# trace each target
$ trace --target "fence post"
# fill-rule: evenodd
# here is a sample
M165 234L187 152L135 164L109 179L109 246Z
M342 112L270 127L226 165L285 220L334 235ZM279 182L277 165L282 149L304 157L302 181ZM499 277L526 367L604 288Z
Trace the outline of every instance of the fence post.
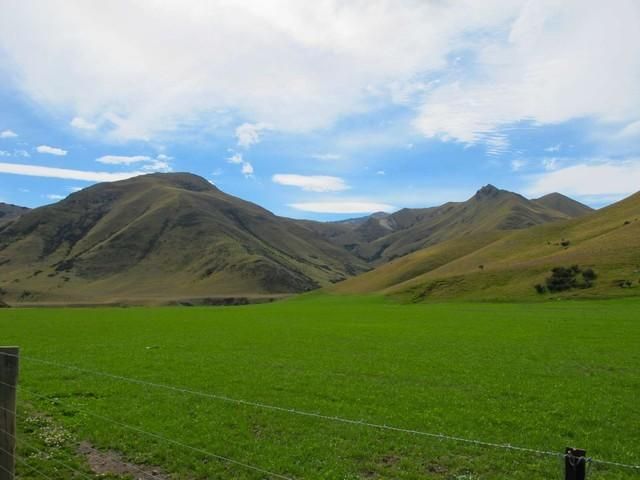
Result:
M19 351L19 347L0 347L0 480L14 480L15 476L15 455L16 433L16 390L18 377Z
M585 450L568 447L565 450L565 480L585 480L586 476L586 463L587 459Z

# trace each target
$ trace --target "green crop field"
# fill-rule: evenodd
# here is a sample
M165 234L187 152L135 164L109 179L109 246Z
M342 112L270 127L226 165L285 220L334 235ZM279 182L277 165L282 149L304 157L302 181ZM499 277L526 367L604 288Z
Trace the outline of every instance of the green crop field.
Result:
M551 456L448 440L261 407L257 403L388 426L555 452L569 446L584 447L593 458L635 464L640 463L640 317L640 300L576 301L523 304L468 303L401 305L379 297L346 297L310 295L278 303L237 307L49 309L7 309L0 312L0 344L21 346L18 461L19 478L95 478L76 446L84 440L103 452L112 450L139 466L149 465L167 478L193 479L216 478L259 479L270 475L207 454L211 453L290 478L365 479L501 479L561 478L561 459ZM615 479L640 478L640 471L594 463L590 478ZM211 394L206 396L160 388L96 374L92 370ZM219 396L250 402L240 404ZM69 464L86 476L65 468Z

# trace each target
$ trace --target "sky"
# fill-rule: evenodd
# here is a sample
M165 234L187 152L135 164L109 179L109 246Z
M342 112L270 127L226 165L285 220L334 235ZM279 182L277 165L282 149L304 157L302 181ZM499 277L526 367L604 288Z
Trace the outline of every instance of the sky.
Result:
M96 182L113 181L151 172L190 172L203 176L224 191L259 204L282 216L328 220L467 199L487 183L534 198L557 191L599 208L640 190L640 1L633 0L458 0L358 0L301 2L297 0L111 0L0 0L0 201L32 207L52 203Z

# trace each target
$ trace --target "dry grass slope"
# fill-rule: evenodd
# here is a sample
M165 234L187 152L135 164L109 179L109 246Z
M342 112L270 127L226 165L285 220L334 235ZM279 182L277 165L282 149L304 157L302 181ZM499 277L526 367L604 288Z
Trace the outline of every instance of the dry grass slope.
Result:
M602 297L636 295L640 292L640 192L614 205L573 220L551 223L513 232L495 232L483 235L475 235L444 242L396 260L356 278L350 279L330 290L337 293L382 293L395 296L403 301L422 301L434 299L505 300L547 298L551 295L538 295L532 286L544 281L552 267L575 265L594 268L599 276L592 288L576 289L552 296L557 297ZM620 287L623 281L631 282L631 287Z
M120 182L97 185L73 194L59 203L33 210L0 229L0 285L7 301L22 303L38 302L55 303L96 303L125 301L135 298L143 302L155 303L193 297L258 296L300 292L327 285L364 270L366 266L343 249L317 237L312 231L290 220L281 218L256 205L225 194L200 177L188 174L152 174Z
M438 207L418 209L404 209L389 215L376 214L362 221L338 222L323 224L308 221L309 226L332 242L343 246L365 261L373 265L380 265L426 247L449 240L490 232L524 229L537 225L581 216L589 212L590 208L557 193L537 200L529 200L518 194L487 185L465 202L450 202Z

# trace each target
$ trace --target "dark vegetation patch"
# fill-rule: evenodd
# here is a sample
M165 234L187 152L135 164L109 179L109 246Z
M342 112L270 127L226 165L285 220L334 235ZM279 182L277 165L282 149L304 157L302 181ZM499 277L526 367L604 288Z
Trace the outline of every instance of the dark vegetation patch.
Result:
M544 284L536 284L534 287L537 293L542 294L549 292L556 293L576 289L583 289L592 287L597 277L596 272L591 268L583 269L577 265L573 265L569 267L556 267L551 270L551 276L547 277Z

